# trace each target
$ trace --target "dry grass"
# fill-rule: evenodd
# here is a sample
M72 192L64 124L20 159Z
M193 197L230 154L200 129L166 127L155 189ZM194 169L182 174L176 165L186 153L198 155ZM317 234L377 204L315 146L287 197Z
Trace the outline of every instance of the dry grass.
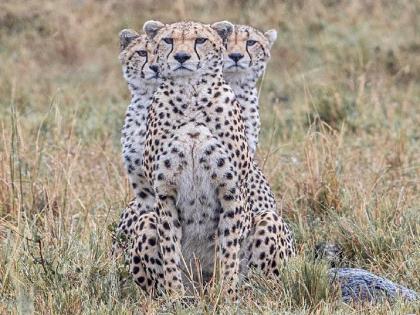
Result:
M365 268L420 292L419 213L420 123L420 3L416 1L228 1L123 1L6 1L0 3L0 313L74 314L79 313L244 313L346 314L364 312L375 314L393 314L415 313L419 306L400 303L389 305L347 306L337 301L335 291L326 285L326 267L310 260L314 245L320 241L335 241L343 247L348 265ZM110 235L107 226L116 221L120 210L130 198L130 191L120 158L119 132L129 97L117 59L119 30L126 27L140 28L144 21L151 18L169 21L192 19L207 22L225 19L264 28L277 27L279 36L262 88L261 106L263 125L258 157L276 193L280 209L293 227L301 257L288 267L277 282L256 275L242 290L240 304L234 305L221 303L215 286L208 296L199 298L196 304L172 304L165 300L149 301L127 278L126 267L109 259Z

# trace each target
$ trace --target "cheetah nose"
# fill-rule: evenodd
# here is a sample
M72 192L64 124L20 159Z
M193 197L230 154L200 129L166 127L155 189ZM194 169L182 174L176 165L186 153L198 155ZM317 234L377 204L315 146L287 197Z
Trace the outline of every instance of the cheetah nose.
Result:
M240 53L232 53L228 55L229 57L230 58L236 63L241 59L245 56L244 55Z
M153 72L158 73L158 72L159 69L157 65L150 65L149 67Z
M174 56L174 59L178 61L178 62L182 64L186 61L191 58L191 55L188 53L184 51L179 51L181 52L177 52Z

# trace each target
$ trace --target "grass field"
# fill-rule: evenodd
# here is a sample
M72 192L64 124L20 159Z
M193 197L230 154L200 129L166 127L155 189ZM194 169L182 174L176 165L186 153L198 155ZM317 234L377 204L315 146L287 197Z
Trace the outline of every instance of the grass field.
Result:
M336 0L300 1L207 1L203 0L83 1L17 1L7 0L0 3L0 314L136 314L140 313L303 314L405 314L419 312L419 304L346 305L338 301L336 290L327 287L326 266L311 259L315 244L325 240L343 246L346 265L364 268L420 292L420 1L342 1ZM242 290L240 304L222 303L215 286L207 296L199 295L196 304L147 299L129 279L126 266L109 258L111 235L108 226L117 221L120 211L132 197L120 156L119 136L129 96L118 61L118 31L127 27L139 29L147 19L158 19L168 22L187 19L209 22L226 19L238 23L250 24L263 29L276 28L279 34L261 89L262 130L258 159L276 194L279 209L292 227L300 256L288 266L277 282L256 275Z

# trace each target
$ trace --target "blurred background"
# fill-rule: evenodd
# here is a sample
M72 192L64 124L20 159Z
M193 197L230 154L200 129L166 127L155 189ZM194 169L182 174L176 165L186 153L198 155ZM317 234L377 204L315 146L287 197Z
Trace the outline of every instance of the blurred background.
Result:
M276 28L278 35L267 71L261 83L260 101L262 128L258 159L276 194L279 210L292 226L300 253L306 255L321 241L333 241L343 248L347 265L362 267L419 290L419 249L420 85L420 1L328 0L307 1L241 0L219 1L145 0L139 1L95 0L17 1L3 0L0 4L0 287L0 312L17 308L48 312L110 311L116 306L134 310L139 293L131 284L121 288L117 280L125 275L123 267L112 265L107 258L110 242L110 230L132 195L121 163L119 138L125 111L130 99L118 59L118 32L124 28L140 30L145 20L156 19L167 23L182 20L195 20L208 23L220 20L252 25L261 30ZM278 300L280 293L272 289L275 298L263 297L272 310L289 306L319 305L319 296L288 303ZM144 310L159 309L161 304L149 303ZM337 307L327 303L324 311Z

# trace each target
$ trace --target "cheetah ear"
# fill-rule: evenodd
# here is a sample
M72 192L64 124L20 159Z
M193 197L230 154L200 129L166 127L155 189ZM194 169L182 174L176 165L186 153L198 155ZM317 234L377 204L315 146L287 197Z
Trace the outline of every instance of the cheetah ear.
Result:
M121 51L125 49L132 41L140 36L138 33L131 29L124 29L119 33L120 45L120 49Z
M223 40L225 40L232 34L234 27L234 25L228 21L219 21L221 22L216 22L211 25L211 29L212 27L219 35Z
M150 20L146 22L145 22L143 26L143 29L149 39L153 39L155 37L159 30L165 26L163 23L159 21Z
M264 34L265 38L266 37L269 42L270 47L270 49L272 45L273 45L277 38L277 31L273 29L271 29L267 31Z

